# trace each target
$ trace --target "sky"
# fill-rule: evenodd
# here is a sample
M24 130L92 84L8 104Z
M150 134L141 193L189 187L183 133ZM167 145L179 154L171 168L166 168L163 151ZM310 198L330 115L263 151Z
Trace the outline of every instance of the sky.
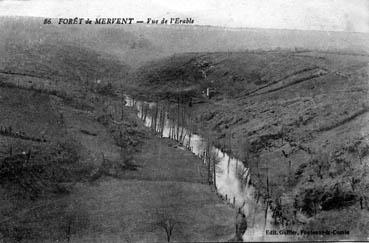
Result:
M341 31L364 32L369 33L369 0L178 0L117 0L111 1L103 0L0 0L0 16L7 16L66 17L87 17L91 18L100 17L133 17L137 19L156 18L160 19L164 18L183 17L181 18L192 17L197 25L208 25L229 27L295 29L330 31Z

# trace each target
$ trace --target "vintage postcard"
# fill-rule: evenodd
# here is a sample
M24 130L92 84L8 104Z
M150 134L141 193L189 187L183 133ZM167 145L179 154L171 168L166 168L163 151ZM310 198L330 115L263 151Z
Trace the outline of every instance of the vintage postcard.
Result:
M0 242L252 242L369 241L369 2L365 0L131 0L100 1L96 0L0 0Z

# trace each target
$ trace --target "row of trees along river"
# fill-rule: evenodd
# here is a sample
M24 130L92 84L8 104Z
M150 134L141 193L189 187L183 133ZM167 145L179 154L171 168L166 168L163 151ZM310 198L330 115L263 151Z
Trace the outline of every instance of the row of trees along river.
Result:
M276 227L272 222L272 213L270 209L269 200L260 200L260 195L251 184L250 179L250 169L245 167L244 163L240 160L230 155L228 151L224 151L215 146L215 142L210 135L199 135L196 131L202 128L198 124L194 122L193 116L187 104L179 101L175 104L167 101L151 102L136 100L126 95L125 98L125 106L134 107L137 111L137 116L144 122L145 126L149 128L162 138L170 138L180 143L180 148L190 151L202 159L207 169L206 175L201 175L207 178L209 185L213 187L218 195L233 207L246 215L249 226L243 238L244 240L261 239L265 233L265 229L272 229Z

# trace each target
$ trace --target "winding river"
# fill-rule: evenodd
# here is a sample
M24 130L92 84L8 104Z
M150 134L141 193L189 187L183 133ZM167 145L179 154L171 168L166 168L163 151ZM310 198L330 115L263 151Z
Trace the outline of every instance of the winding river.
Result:
M217 192L219 196L237 210L240 209L246 215L248 223L248 228L243 237L244 241L267 240L265 233L265 229L273 229L271 211L266 209L262 202L257 202L255 198L255 189L250 182L249 170L244 166L243 162L222 151L218 148L212 145L208 140L192 131L186 126L184 122L181 123L179 117L179 110L171 109L165 106L152 102L141 101L133 99L129 96L125 96L126 106L133 107L138 111L137 115L144 123L148 127L156 131L159 136L176 140L181 143L181 149L187 149L199 157L208 165L208 161L215 161L216 166L211 168L212 183L216 185ZM178 116L178 119L172 118Z

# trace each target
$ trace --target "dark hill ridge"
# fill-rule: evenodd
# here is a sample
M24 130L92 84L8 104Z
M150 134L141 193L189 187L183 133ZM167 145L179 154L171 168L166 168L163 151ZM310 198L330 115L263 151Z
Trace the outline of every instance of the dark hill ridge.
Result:
M92 88L99 80L103 83L117 83L126 78L130 68L129 66L115 57L108 54L96 52L95 50L74 43L61 41L55 42L47 40L39 41L32 40L21 37L21 33L15 33L16 36L5 38L0 49L1 56L0 63L0 80L8 84L31 88L30 87L52 91L69 93L73 96L72 92L83 93L85 88Z
M107 79L109 73L112 80L117 80L122 78L128 71L128 66L121 63L116 59L105 55L105 57L87 48L69 45L39 44L35 44L27 46L17 43L9 43L6 43L6 52L1 67L2 72L11 74L11 73L49 79L51 80L56 79L68 80L71 82L79 82L90 81L100 79Z
M361 229L366 223L368 211L360 209L360 201L369 203L368 185L368 130L367 126L369 118L368 87L368 56L343 53L273 51L275 52L251 52L204 53L177 55L149 64L136 72L136 95L151 100L172 98L176 102L178 95L202 101L193 106L193 114L197 114L195 119L198 125L202 124L212 135L214 143L244 160L247 166L253 171L252 180L266 198L267 191L271 192L273 205L281 211L279 216L291 222L295 220L293 210L302 211L308 218L304 222L307 228L318 230L325 226L325 222L339 215L346 222L332 220L328 221L332 228L337 227L356 232L353 236L363 237L368 235L369 231ZM212 90L212 97L209 101L203 97L202 92L207 86ZM281 207L276 207L276 202L281 203ZM200 128L198 132L205 131ZM266 182L268 176L268 189Z
M247 52L209 53L191 53L173 56L149 63L141 67L135 74L133 80L138 79L137 85L145 86L149 88L157 86L156 93L169 93L179 89L183 89L196 86L194 89L199 95L205 87L210 86L214 88L216 92L224 95L235 96L254 96L263 93L271 92L289 86L315 78L326 75L330 72L342 77L346 76L341 68L349 69L352 65L354 70L365 66L367 57L348 54L343 56L336 52L312 52L308 51L302 52L280 51L249 51ZM355 62L350 63L351 60Z

